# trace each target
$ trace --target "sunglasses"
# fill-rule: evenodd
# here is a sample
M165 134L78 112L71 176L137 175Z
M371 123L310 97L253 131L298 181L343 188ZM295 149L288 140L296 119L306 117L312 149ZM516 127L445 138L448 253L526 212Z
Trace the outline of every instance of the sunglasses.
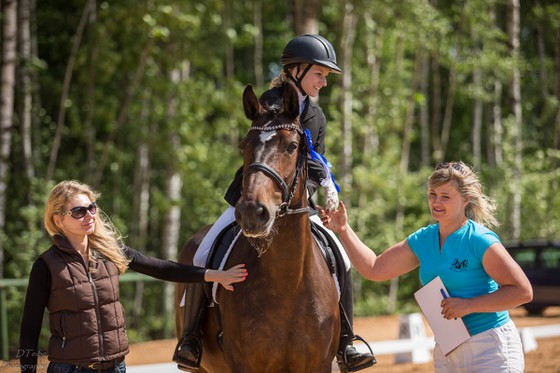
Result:
M96 202L92 202L89 206L86 207L82 206L78 206L71 209L70 210L63 213L60 215L66 215L70 214L72 218L77 219L81 219L87 214L88 210L91 215L95 215L97 210L97 207Z
M456 171L462 174L463 172L464 174L465 170L463 166L459 163L453 162L445 162L438 165L435 170L446 169L451 167L452 168Z

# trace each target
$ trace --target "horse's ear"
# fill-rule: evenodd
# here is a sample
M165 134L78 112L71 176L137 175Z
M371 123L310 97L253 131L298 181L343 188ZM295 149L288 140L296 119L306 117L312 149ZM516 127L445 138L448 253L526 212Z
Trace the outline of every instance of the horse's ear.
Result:
M293 119L297 118L300 113L299 102L299 98L296 90L294 86L290 83L286 83L284 87L283 101L284 107L284 111L287 115Z
M251 120L255 120L259 115L261 111L261 107L260 103L253 90L251 85L249 83L244 90L243 95L243 104L246 117Z

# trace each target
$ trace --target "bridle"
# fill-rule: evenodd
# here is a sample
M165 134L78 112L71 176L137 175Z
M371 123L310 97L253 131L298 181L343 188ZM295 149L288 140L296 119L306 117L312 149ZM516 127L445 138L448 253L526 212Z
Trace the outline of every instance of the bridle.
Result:
M255 162L246 167L244 174L245 178L250 172L261 171L275 181L282 191L282 202L277 211L276 216L281 217L287 215L303 213L310 211L308 206L302 208L294 209L289 208L299 181L300 176L306 163L307 155L306 141L302 141L303 132L299 124L282 124L270 127L258 126L251 126L248 131L272 131L280 129L294 130L299 133L300 139L296 169L288 185L277 171L265 163L259 162Z

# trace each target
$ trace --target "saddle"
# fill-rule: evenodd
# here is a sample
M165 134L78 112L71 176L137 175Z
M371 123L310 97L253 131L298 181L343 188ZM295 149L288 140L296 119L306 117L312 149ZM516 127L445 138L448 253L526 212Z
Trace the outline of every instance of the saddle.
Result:
M324 227L310 220L311 229L312 233L322 252L324 258L331 274L339 284L339 291L345 286L344 281L346 277L344 274L346 270L340 251L341 250L329 234ZM211 269L221 269L224 259L227 260L226 255L231 246L234 242L235 238L240 234L241 229L237 222L234 221L223 229L218 235L210 250L206 264L206 268ZM212 284L210 283L205 285L207 297L212 300Z
M341 249L330 236L324 227L310 220L311 228L312 233L321 250L330 272L333 277L338 288L339 298L341 290L344 288L346 278L345 274L346 270L343 258L340 253ZM211 247L206 264L206 268L211 269L222 269L227 259L226 255L228 255L236 239L241 233L241 227L234 221L223 229L218 235ZM221 349L223 342L223 332L221 312L219 305L215 300L215 292L218 287L217 283L204 283L204 290L210 307L214 307L214 313L218 328L218 335L216 336L218 343ZM344 309L340 305L341 313L344 313Z

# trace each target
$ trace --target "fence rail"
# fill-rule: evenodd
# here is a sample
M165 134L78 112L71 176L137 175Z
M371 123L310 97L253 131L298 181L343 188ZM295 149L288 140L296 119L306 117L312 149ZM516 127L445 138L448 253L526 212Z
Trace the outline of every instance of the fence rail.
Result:
M412 353L419 350L433 350L435 343L434 338L430 336L423 336L425 337L368 342L368 343L376 355L387 355L403 353ZM518 328L521 337L524 353L538 349L537 339L545 338L560 337L560 324L550 324L548 325L524 327ZM356 341L355 346L358 351L363 352L369 351L365 344ZM418 362L412 360L410 362Z

